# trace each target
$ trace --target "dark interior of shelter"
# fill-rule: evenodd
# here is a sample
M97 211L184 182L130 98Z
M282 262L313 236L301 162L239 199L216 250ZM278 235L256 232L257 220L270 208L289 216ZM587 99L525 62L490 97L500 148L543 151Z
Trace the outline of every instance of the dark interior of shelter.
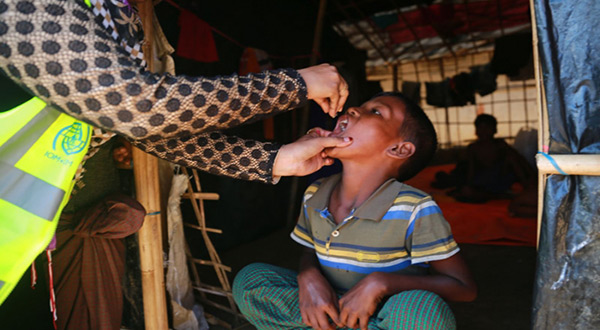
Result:
M531 329L537 251L537 183L530 192L526 180L537 180L535 160L538 122L530 5L529 0L385 0L266 0L230 1L161 0L153 7L165 37L175 50L172 54L176 73L191 76L229 75L246 72L251 61L256 69L301 68L320 63L333 63L348 83L350 95L344 108L358 106L381 91L401 91L422 107L431 119L438 134L439 148L430 165L407 183L431 195L443 212L478 287L478 297L472 302L449 302L459 329ZM302 193L312 181L341 171L339 162L303 178L284 177L275 185L244 181L178 167L173 169L161 163L172 174L186 176L181 204L185 242L179 246L188 268L187 277L193 292L191 308L166 306L170 329L193 318L198 325L188 329L254 329L239 312L231 296L231 283L238 270L257 261L297 270L302 246L289 238L301 208ZM491 114L497 121L496 138L504 140L516 153L520 168L527 168L529 179L522 179L518 170L507 186L493 195L473 194L463 188L469 145L477 141L474 120L480 114ZM104 262L93 266L95 254L78 253L86 245L84 235L75 234L68 260L54 260L56 281L56 270L86 269L91 274L124 262L126 275L120 279L123 292L122 329L145 329L137 234L120 239L119 247L126 250L126 260L111 261L110 251L117 246L98 244L95 248L107 250ZM43 252L0 308L1 329L53 329L53 321L49 306L48 256ZM118 192L136 198L133 170L117 166L112 158L113 151L124 143L114 138L86 163L85 189L73 197L68 206L82 212L109 193ZM332 129L336 123L313 102L307 107L232 129L229 133L257 140L290 143L315 126ZM8 110L30 96L2 75L2 107ZM163 240L165 267L170 263L168 227L163 221ZM79 284L54 290L85 290ZM327 2L322 17L318 17L320 2ZM194 193L206 193L204 199L193 199Z

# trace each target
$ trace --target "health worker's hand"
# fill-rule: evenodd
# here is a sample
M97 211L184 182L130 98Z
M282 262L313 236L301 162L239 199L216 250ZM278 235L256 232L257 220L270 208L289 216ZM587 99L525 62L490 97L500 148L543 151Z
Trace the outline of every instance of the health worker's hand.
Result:
M335 147L339 148L349 146L352 142L351 138L329 137L331 132L320 128L313 128L305 135L296 141L281 147L275 159L273 167L273 177L288 176L302 176L310 174L318 170L324 166L333 164L333 159L326 155L325 149Z
M341 112L348 97L348 86L346 82L337 70L335 66L328 64L322 64L298 70L306 84L307 88L307 98L315 101L322 108L324 112L329 114L332 118L336 116L338 112Z

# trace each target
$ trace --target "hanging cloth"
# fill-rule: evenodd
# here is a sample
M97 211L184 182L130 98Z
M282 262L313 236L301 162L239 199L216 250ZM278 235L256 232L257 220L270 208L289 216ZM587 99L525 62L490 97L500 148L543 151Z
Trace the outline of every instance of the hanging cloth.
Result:
M421 98L420 90L421 88L421 83L419 82L403 81L402 86L402 93L408 98L417 104L420 104Z
M531 33L520 33L518 34L508 35L495 39L493 56L491 62L490 61L492 71L497 74L505 74L509 76L514 76L518 74L520 69L528 64L532 55L533 48L532 43L532 37Z
M108 196L96 204L72 216L62 214L57 233L57 249L53 252L54 280L58 317L57 324L59 329L120 329L122 316L123 298L121 284L125 271L125 243L123 238L134 233L141 227L145 213L143 206L133 199L125 195L117 194Z
M219 59L215 43L210 25L196 16L194 13L186 10L181 10L179 18L179 23L180 31L176 54L181 57L201 62L217 62Z
M474 89L480 96L484 96L489 94L493 92L497 89L497 75L492 70L490 63L484 65L474 66L470 68L471 70L469 74Z

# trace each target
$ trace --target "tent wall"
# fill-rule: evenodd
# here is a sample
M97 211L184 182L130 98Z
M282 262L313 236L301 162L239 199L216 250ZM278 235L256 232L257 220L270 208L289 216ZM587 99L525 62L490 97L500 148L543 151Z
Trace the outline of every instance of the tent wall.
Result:
M545 188L534 299L534 307L532 325L533 329L600 329L600 257L600 195L597 188L600 183L600 176L576 175L565 168L567 175L554 174L547 177ZM600 13L600 2L593 0L572 1L535 0L534 4L539 55L547 113L541 116L547 118L548 134L548 145L543 145L542 149L552 155L577 155L581 158L596 157L600 152L600 98L598 91L600 84L600 60L597 55L600 51L600 43L597 37L597 24Z

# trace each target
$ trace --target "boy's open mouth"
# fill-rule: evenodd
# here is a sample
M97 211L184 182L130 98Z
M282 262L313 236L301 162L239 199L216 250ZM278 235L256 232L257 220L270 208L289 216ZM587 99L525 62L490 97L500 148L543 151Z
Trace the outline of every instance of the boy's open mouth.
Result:
M348 117L343 116L342 118L341 116L337 123L335 128L332 133L331 136L339 136L343 134L345 132L348 125Z

